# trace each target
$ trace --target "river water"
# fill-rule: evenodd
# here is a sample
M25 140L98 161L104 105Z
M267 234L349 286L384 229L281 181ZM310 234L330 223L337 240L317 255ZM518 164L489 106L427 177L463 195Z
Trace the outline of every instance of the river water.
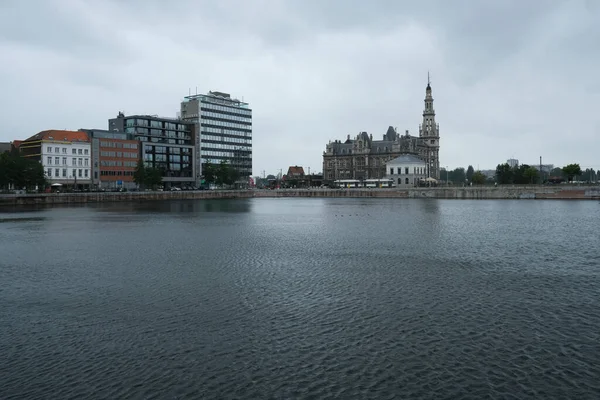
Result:
M314 399L473 398L600 399L600 203L593 201L481 201L382 199L288 199L208 200L96 205L39 209L17 209L0 212L0 399Z

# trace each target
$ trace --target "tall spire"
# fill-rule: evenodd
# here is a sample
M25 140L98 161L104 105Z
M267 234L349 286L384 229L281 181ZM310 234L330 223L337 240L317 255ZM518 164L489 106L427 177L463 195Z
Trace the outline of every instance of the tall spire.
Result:
M430 74L428 70L427 86L427 89L431 89L430 82Z

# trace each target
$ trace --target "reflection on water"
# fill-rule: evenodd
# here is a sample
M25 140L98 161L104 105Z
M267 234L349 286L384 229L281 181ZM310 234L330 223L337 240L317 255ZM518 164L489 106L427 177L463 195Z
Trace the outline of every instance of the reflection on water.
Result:
M95 398L285 399L292 398L467 398L596 399L600 397L600 256L597 231L600 221L596 202L528 201L475 201L386 199L285 199L214 200L102 204L1 214L0 231L0 398L30 399Z
M96 211L112 213L189 213L218 212L216 213L243 213L251 211L251 200L243 199L224 199L220 200L210 199L205 199L201 200L185 200L163 201L150 201L135 203L101 203L88 206Z

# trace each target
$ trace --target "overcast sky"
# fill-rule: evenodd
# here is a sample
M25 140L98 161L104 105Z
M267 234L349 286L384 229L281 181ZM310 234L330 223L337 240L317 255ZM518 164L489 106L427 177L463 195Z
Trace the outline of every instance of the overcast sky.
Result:
M435 109L441 133L441 165L453 168L471 164L476 168L491 168L511 157L530 163L552 163L559 166L576 161L584 167L600 168L600 78L600 0L494 0L415 1L387 0L252 0L220 1L180 0L0 0L0 106L3 123L0 129L0 141L23 139L44 129L106 128L107 120L122 110L127 114L141 113L175 117L182 97L194 92L225 91L248 102L253 110L253 174L274 173L291 165L301 165L315 173L322 170L322 153L327 142L365 131L380 139L390 125L417 135L421 120L428 69L431 73Z

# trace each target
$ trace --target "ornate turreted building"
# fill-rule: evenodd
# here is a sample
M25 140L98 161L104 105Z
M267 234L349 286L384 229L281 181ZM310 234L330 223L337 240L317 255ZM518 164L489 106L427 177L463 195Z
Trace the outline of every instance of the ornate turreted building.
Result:
M349 134L345 141L336 140L327 144L323 156L323 168L324 180L329 181L348 179L362 180L369 179L380 179L386 176L386 162L405 154L411 154L416 156L427 163L427 176L436 179L440 179L439 147L440 148L439 124L436 124L431 85L428 78L422 122L419 127L419 137L411 136L407 129L402 136L391 125L383 136L383 140L374 140L373 135L366 132L361 132L352 139Z

